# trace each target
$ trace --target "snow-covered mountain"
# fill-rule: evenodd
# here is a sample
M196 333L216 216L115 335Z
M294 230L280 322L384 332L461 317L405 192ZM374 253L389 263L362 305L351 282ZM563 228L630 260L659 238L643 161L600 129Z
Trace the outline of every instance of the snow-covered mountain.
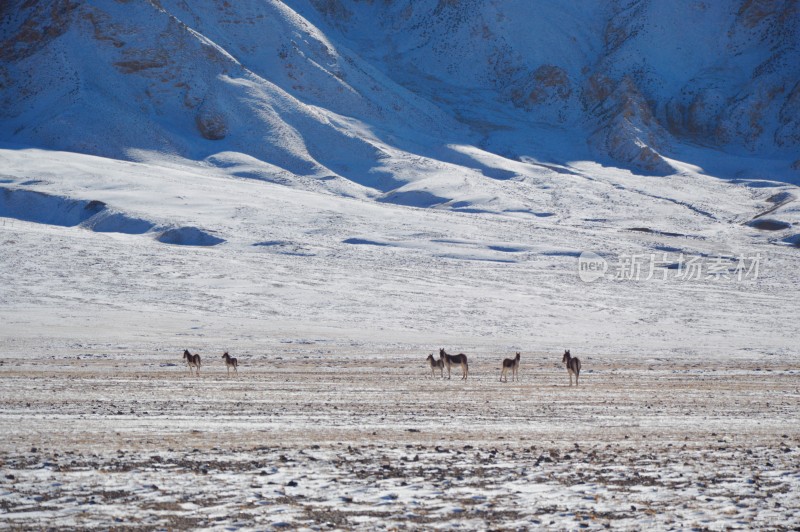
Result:
M609 158L622 167L663 174L677 170L665 157L683 160L682 143L784 160L783 174L768 177L796 181L800 168L800 14L796 1L685 2L630 1L613 3L446 0L379 2L324 0L281 2L250 2L5 2L2 14L2 140L121 158L135 158L137 150L155 150L223 166L236 165L264 174L333 179L325 188L388 193L428 172L425 166L407 159L413 153L445 163L464 161L463 154L448 153L447 144L466 143L511 158L539 155L539 139L550 126L577 132L576 142L590 147L590 157ZM583 147L566 146L557 155L564 159L586 156ZM511 146L499 131L512 131L525 137ZM258 159L231 157L227 151Z
M399 74L396 79L433 97L446 84L495 93L494 98L527 112L524 119L587 128L596 152L609 154L620 163L669 174L669 167L658 155L673 153L672 144L683 141L762 154L783 153L791 158L798 153L800 78L800 15L796 2L617 1L608 3L558 2L409 1L368 3L333 0L312 2L339 28L370 56Z
M583 324L579 342L590 342L600 331L590 323L603 308L623 313L618 324L601 332L607 349L618 349L625 330L635 322L672 347L674 319L695 330L681 348L713 331L774 331L775 321L747 322L754 313L725 287L703 284L709 302L679 318L662 315L692 296L691 284L668 295L652 283L603 284L577 309L563 303L586 297L586 286L576 279L575 262L581 251L596 250L609 260L639 252L734 257L770 252L776 268L765 285L778 301L757 300L763 315L792 302L792 264L800 238L797 183L800 173L800 9L796 0L559 2L451 0L131 1L11 0L0 4L0 216L16 222L0 261L8 309L47 307L54 299L75 310L87 300L98 307L169 313L177 301L233 318L274 315L278 324L374 325L377 329L438 331L443 323L454 336L529 336L531 322L560 345L567 321ZM90 269L89 255L100 261L116 256L112 271L129 271L124 284ZM59 268L71 260L82 265L71 286L59 284ZM51 235L77 246L54 253ZM221 290L211 278L236 277ZM140 257L165 265L151 272ZM173 272L186 281L157 283ZM743 349L738 333L725 346ZM193 250L164 244L197 244ZM488 317L476 326L474 311ZM773 335L776 353L785 342Z
M798 317L800 294L800 0L0 0L0 528L319 529L600 529L799 528L800 440ZM457 366L433 373L426 355L466 353L469 378ZM581 360L580 387L564 369L564 350ZM502 362L519 354L518 378L500 383ZM184 349L202 356L202 368L185 366ZM237 357L241 366L229 377L222 353Z

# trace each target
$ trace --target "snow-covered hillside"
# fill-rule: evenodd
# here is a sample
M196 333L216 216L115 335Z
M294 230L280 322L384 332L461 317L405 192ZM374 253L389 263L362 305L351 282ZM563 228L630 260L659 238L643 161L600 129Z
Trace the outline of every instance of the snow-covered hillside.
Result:
M672 175L678 168L664 157L703 165L705 159L681 149L686 143L780 161L760 177L796 182L800 173L800 62L800 17L795 1L717 3L696 1L665 3L647 0L605 4L407 0L393 3L332 0L273 2L81 2L5 2L0 33L3 141L123 158L142 158L141 150L154 150L226 167L244 175L303 184L354 195L390 194L390 201L420 201L421 180L431 187L457 170L470 180L483 169L482 157L451 149L465 143L511 159L599 159L639 171ZM553 146L541 146L553 126L576 133Z
M403 1L390 4L340 0L312 1L340 31L403 85L412 86L432 99L454 88L512 105L523 119L584 129L597 155L608 155L623 165L658 173L671 173L671 165L660 156L680 152L676 145L685 142L762 154L780 154L796 161L800 136L800 65L795 59L800 49L800 13L795 2L618 1L609 3L561 2ZM501 127L505 121L485 112L484 105L474 106L474 100L461 106L467 114L480 113L485 120Z
M335 337L385 337L403 341L528 342L552 348L566 344L632 353L643 347L665 352L698 350L788 352L789 341L782 332L797 300L795 262L800 235L797 181L800 174L798 19L796 2L554 2L278 0L227 2L12 1L0 6L0 211L4 231L0 296L18 331L64 318L82 336L82 316L114 312L153 315L152 333L185 329L184 317L232 325L252 317L258 327L302 337L322 327ZM603 279L587 285L577 277L578 258L583 251L595 251L613 267L634 255L664 259L645 281ZM682 259L722 260L727 278L672 282ZM760 277L738 282L736 266L762 256Z

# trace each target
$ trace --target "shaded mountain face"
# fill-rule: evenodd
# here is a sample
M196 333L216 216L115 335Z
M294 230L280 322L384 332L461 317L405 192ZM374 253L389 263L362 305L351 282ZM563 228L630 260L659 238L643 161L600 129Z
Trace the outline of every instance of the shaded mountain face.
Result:
M768 176L783 180L800 172L800 55L800 13L797 1L683 2L617 1L612 3L451 0L317 0L190 3L179 1L11 1L0 7L0 141L131 159L151 150L226 167L243 176L425 206L438 202L436 187L418 183L463 163L462 144L515 160L530 158L552 162L592 158L646 173L672 174L685 144L785 161L785 175ZM563 133L568 141L547 143Z
M463 88L482 89L495 93L497 99L525 112L529 120L585 128L596 150L635 167L668 172L658 153L668 152L674 140L761 154L794 151L798 148L800 80L800 7L797 1L671 2L640 0L605 3L568 2L536 3L525 1L485 2L476 0L444 1L365 2L349 0L313 0L313 4L372 58L391 66L400 81L425 91L425 77Z

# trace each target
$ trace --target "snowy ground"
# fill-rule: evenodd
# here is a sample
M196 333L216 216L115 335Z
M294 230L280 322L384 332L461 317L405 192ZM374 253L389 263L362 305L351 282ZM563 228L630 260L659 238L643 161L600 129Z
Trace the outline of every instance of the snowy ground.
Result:
M720 180L693 169L663 178L639 176L587 162L559 166L491 159L490 163L517 176L512 180L472 180L473 200L423 209L237 177L197 163L163 159L137 164L64 153L8 148L0 154L0 526L73 528L136 525L145 528L395 527L426 528L603 527L796 528L799 512L798 356L795 330L798 294L797 248L785 240L797 232L797 187L776 183ZM424 358L439 347L469 353L471 370L469 382L431 380ZM609 275L586 284L578 275L578 256L585 251L596 252L609 262ZM611 278L628 256L669 259L637 279ZM584 360L584 382L571 390L560 360L565 347ZM501 359L522 351L521 383L497 383ZM705 268L699 278L679 279L673 266L680 257L698 258ZM179 355L186 349L202 353L205 363L200 379L187 376ZM225 349L242 360L241 379L227 380L220 356ZM738 259L760 256L758 275L736 276ZM769 231L747 225L756 218L782 221L785 225ZM722 264L723 276L709 276L709 267Z
M573 349L579 353L713 354L727 357L760 354L797 356L793 325L800 288L796 248L783 241L798 233L797 187L777 183L737 184L691 172L666 178L643 177L589 163L511 182L485 179L496 195L492 200L475 199L470 212L459 212L454 205L423 209L332 195L221 174L219 170L166 161L140 164L58 152L1 149L0 204L0 311L2 336L66 337L80 343L150 336L173 347L175 338L197 346L212 336L234 352L238 342L256 338L268 345L284 337L441 345L463 350L486 346L506 354L515 349ZM578 276L578 256L586 251L597 252L610 263L606 278L584 283ZM760 213L778 207L768 217L784 221L787 229L766 232L746 225ZM702 275L680 278L672 267L682 259L702 262ZM644 260L638 279L612 279L634 255ZM760 256L758 272L738 279L734 271L742 257L750 264ZM538 164L505 163L533 173L541 170ZM722 264L724 276L709 275L714 264ZM769 201L776 196L789 198L787 203Z
M218 353L207 353L200 378L188 376L178 353L144 354L135 346L75 347L41 360L5 360L0 369L1 419L5 434L0 451L0 525L23 528L136 526L146 528L518 528L549 526L556 528L751 528L792 529L800 525L797 491L800 487L799 372L788 360L765 357L730 362L715 358L710 365L695 357L650 359L629 356L585 357L582 387L571 389L557 353L523 353L520 383L498 383L497 356L473 353L470 382L432 378L424 366L424 351L390 349L394 362L373 365L375 350L310 341L266 353L242 353L241 377L228 379Z

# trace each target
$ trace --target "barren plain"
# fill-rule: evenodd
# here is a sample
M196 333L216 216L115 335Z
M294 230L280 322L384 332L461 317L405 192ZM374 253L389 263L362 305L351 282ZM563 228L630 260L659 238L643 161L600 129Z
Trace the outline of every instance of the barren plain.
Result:
M535 527L567 528L794 529L800 524L800 433L798 421L798 370L783 357L713 360L584 355L581 386L570 387L559 353L523 352L519 382L499 383L499 354L472 352L468 382L431 376L421 346L377 350L307 341L267 353L242 352L239 378L228 377L218 353L206 352L200 377L190 376L177 350L148 355L145 347L86 346L38 360L5 358L0 366L0 422L4 436L0 444L0 526L9 528L268 529L519 529Z

